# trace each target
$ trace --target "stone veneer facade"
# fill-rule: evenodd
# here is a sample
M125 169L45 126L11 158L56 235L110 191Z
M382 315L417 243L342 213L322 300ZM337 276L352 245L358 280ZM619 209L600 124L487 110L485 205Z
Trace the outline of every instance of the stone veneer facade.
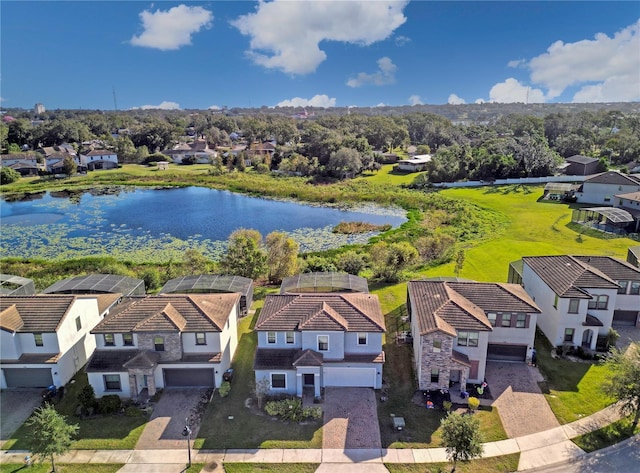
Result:
M159 336L164 337L164 351L156 352L160 354L160 362L175 361L181 360L183 353L180 333L142 333L138 332L137 336L138 340L138 345L141 350L146 350L155 351L154 337Z
M441 332L433 332L422 336L421 344L421 376L419 380L419 389L424 390L437 390L443 388L448 389L450 384L451 370L460 370L460 382L461 390L466 390L466 383L468 375L468 367L457 363L452 359L452 355L454 338ZM431 371L434 367L439 369L439 379L437 383L431 382ZM433 344L434 340L441 340L441 352L433 352Z

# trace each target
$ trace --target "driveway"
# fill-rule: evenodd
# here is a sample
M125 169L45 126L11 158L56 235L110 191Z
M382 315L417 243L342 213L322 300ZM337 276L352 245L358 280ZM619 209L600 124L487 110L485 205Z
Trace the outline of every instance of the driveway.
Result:
M620 337L617 342L615 346L623 351L627 349L631 343L636 343L640 342L640 328L631 326L617 326L613 328L619 333Z
M42 400L41 393L42 389L15 389L10 390L4 390L0 391L0 446L21 426L37 407L41 406Z
M377 407L374 390L370 388L335 388L325 388L323 411L324 409L323 449L353 449L357 448L376 449L381 448L381 442L377 411Z
M185 438L182 434L187 416L192 431L191 438L196 438L200 426L200 422L206 408L211 391L205 388L194 388L176 389L165 389L159 401L155 406L149 421L145 427L137 443L135 448L139 450L166 449L185 448Z
M537 369L524 363L495 362L491 361L486 364L486 378L492 395L494 399L493 406L497 407L504 428L508 436L512 438L530 434L550 429L559 426L558 422L537 383L544 380Z

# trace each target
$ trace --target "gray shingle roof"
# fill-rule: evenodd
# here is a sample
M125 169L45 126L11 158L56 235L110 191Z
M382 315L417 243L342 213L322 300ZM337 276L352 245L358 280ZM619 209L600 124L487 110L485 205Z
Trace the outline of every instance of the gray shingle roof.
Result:
M268 295L255 326L256 331L274 330L281 331L312 330L338 330L362 332L385 332L384 319L377 295L354 293L345 294L327 293L308 293L293 295Z

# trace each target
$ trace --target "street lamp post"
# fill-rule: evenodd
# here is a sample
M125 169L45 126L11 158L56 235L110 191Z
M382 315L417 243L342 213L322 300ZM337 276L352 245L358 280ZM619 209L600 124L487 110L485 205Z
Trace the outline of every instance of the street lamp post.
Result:
M182 432L183 436L187 437L188 459L188 467L191 467L192 462L191 461L191 453L190 442L190 438L192 431L189 426L188 417L185 420L185 426Z

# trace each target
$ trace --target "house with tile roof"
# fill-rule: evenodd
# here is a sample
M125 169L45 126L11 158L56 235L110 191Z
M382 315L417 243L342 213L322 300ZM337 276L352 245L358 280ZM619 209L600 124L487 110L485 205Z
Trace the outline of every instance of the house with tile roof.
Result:
M583 203L605 205L613 205L616 194L625 194L640 191L640 176L636 174L624 174L617 171L608 171L587 177L580 188L574 193L578 203Z
M95 338L90 335L90 330L95 327L120 299L121 294L97 294L95 295L46 295L4 296L0 297L0 388L32 388L64 385L83 367L96 348Z
M316 397L321 397L321 388L336 386L382 388L382 369L385 358L382 349L382 337L386 330L382 310L377 296L365 293L302 293L268 295L254 328L257 333L258 343L254 359L255 382L265 379L269 381L271 394L288 394L302 396L304 388L311 389Z
M629 263L612 257L559 255L549 256L523 257L518 270L512 270L518 265L513 262L509 278L510 282L521 282L525 291L536 301L542 311L538 319L538 325L554 346L567 344L592 350L596 349L598 338L605 338L613 324L635 326L638 322L640 315L640 270Z
M82 166L86 167L87 170L91 171L105 169L114 169L118 167L118 157L115 151L102 149L91 149L91 150L80 153L80 162Z
M448 389L455 384L462 391L466 390L466 383L480 383L484 381L487 359L525 362L529 358L533 346L537 316L541 312L536 304L518 284L512 284L465 281L415 280L408 283L407 302L413 340L414 357L419 389L424 390Z
M123 398L138 398L154 395L157 389L168 387L218 387L222 384L224 371L229 368L237 346L237 324L241 293L218 293L214 294L164 294L127 298L105 319L90 332L96 337L96 350L85 368L89 381L98 397L108 394L116 394Z

